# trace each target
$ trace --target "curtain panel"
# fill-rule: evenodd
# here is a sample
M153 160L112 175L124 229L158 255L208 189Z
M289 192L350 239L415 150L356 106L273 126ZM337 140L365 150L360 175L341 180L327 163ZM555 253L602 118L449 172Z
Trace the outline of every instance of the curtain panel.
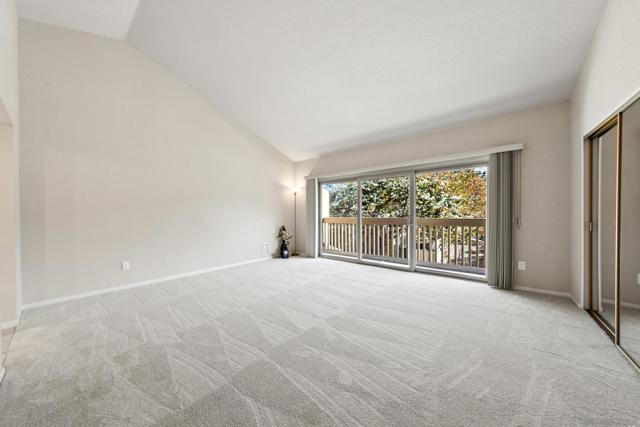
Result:
M317 196L318 183L317 179L312 178L306 180L306 190L305 194L306 200L306 253L308 257L316 258L318 255L318 241L317 243L318 231L317 219L318 211L318 194Z
M488 218L487 273L488 285L504 289L514 289L514 229L519 223L519 203L520 151L508 151L491 154L489 159Z

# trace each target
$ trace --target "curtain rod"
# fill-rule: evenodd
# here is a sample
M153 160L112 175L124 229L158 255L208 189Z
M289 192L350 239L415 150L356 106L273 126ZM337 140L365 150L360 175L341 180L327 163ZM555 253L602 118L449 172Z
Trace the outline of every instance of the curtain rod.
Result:
M479 150L429 158L425 158L413 161L385 164L374 167L356 169L352 170L335 172L331 173L305 176L305 180L317 179L338 178L352 177L361 175L384 172L390 172L405 171L411 169L417 169L436 166L443 166L450 163L477 161L491 154L510 151L524 150L524 144L520 143L506 145L497 146Z

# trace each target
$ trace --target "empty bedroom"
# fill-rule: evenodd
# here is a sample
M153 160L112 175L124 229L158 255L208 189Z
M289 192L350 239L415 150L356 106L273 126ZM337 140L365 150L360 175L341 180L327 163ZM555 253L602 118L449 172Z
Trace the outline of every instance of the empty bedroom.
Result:
M279 0L0 0L0 427L185 427L636 426L640 426L640 57L640 2L633 0Z

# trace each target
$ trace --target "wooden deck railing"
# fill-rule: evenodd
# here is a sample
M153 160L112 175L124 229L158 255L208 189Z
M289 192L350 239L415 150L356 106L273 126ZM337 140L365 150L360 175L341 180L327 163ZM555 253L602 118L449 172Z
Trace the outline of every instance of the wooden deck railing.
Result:
M357 222L357 218L353 217L325 217L322 221L322 250L323 252L347 255L357 255L357 242L356 238Z
M437 219L417 218L416 231L416 263L421 266L454 268L474 272L483 272L485 267L486 219ZM409 220L405 218L363 218L362 237L362 254L365 258L385 260L396 262L407 262L409 252ZM326 253L355 256L357 252L357 217L327 217L322 219L322 250Z

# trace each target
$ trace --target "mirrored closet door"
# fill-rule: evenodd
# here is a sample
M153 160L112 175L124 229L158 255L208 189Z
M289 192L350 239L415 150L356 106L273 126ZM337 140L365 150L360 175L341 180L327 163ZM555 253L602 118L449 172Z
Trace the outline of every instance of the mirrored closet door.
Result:
M617 148L617 138L618 126L614 123L607 129L603 129L601 135L595 136L592 140L590 151L592 177L591 188L591 210L592 214L591 225L592 234L591 254L592 258L591 285L591 311L613 337L615 336L616 326L615 306L616 288L615 284L616 204Z
M587 158L585 164L588 168L587 193L587 206L588 234L586 251L589 285L587 304L589 312L635 366L640 370L640 100L631 102L585 138Z
M620 223L621 227L620 238L620 335L619 344L632 359L640 364L640 101L636 101L622 114L622 132L621 137L622 143L621 162Z

